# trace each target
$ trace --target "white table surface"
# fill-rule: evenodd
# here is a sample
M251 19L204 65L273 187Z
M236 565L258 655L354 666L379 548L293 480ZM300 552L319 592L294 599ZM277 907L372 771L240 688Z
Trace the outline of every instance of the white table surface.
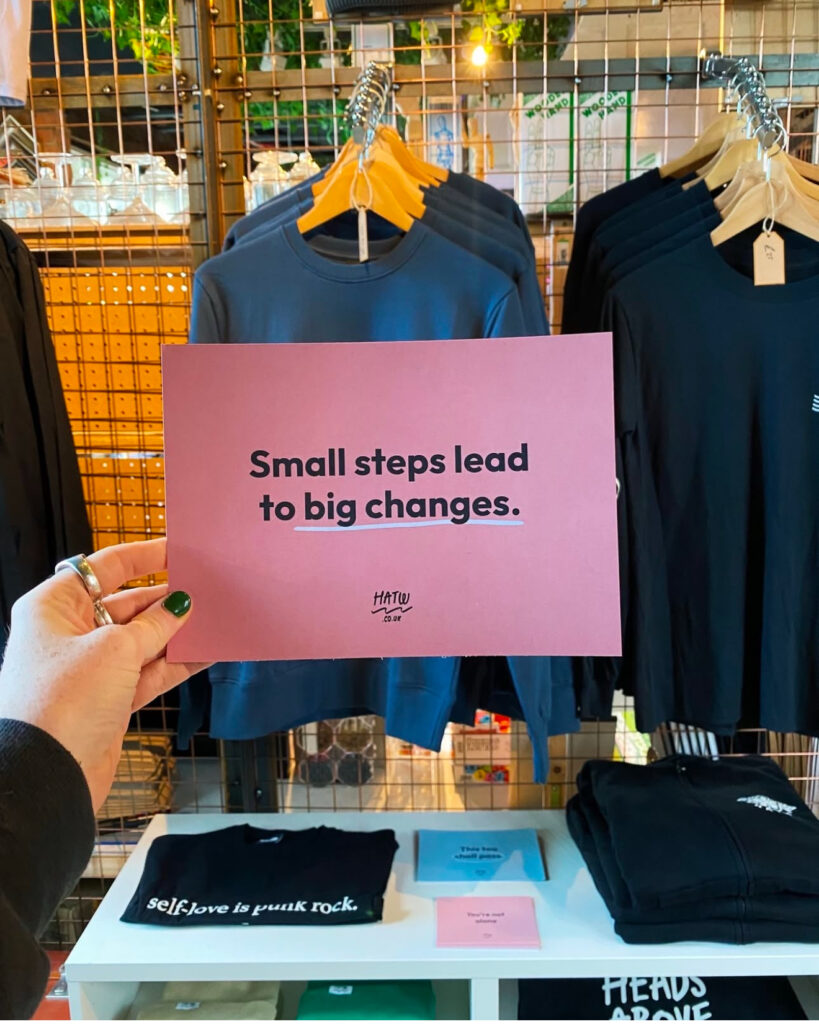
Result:
M612 921L567 830L563 811L495 811L450 813L223 814L157 815L66 961L68 982L263 979L289 980L332 979L587 977L611 976L819 975L819 945L764 943L741 946L690 942L648 946L626 944L614 933ZM264 828L307 828L321 823L356 830L394 829L400 846L385 897L384 919L381 923L333 926L224 926L168 927L126 924L118 921L138 882L150 841L164 833L185 834L221 828L245 822ZM535 827L545 851L550 879L546 882L417 883L414 879L415 833L419 828L492 829ZM435 947L434 897L445 895L531 895L535 901L542 948L531 950L443 949Z

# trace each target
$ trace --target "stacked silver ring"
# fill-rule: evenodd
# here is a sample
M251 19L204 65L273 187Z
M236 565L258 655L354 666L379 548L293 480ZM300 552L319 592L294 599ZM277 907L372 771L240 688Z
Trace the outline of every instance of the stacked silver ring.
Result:
M96 626L100 626L113 624L113 619L102 601L104 594L98 579L84 553L70 557L59 562L55 568L55 573L65 569L70 569L78 575L93 604L94 619Z

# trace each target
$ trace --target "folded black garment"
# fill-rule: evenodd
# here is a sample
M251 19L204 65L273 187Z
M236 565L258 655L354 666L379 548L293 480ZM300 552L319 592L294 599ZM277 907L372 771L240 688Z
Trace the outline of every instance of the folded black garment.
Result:
M324 826L302 830L265 830L245 824L205 833L160 836L150 846L140 882L121 919L125 922L171 926L211 925L334 924L376 922L382 918L383 897L397 846L394 831L350 832Z
M760 941L819 942L819 901L811 897L797 897L790 901L791 919L786 907L774 907L775 899L763 902L740 898L709 901L694 901L689 907L676 907L667 912L671 917L655 910L641 911L631 906L625 907L618 905L610 883L611 863L606 870L603 863L606 857L597 846L587 820L583 803L579 796L574 796L567 806L567 820L570 833L578 846L594 882L614 920L614 931L627 942L634 944L646 944L682 941L709 941L738 944ZM776 915L773 919L764 916L765 912Z
M608 828L614 862L628 892L630 905L642 909L658 909L716 898L757 897L787 893L819 897L819 824L780 769L769 758L753 755L720 759L675 755L645 767L599 760L586 763L577 778L581 799L590 792Z
M440 0L436 3L432 0L365 0L327 0L328 13L334 17L340 16L357 17L387 17L391 15L402 15L416 17L452 10L455 4Z
M609 1019L720 1020L806 1020L806 1014L786 977L645 977L633 976L589 979L521 979L518 984L518 1020L605 1020Z
M721 919L743 917L810 925L819 924L819 897L784 892L772 894L717 897L660 907L643 907L636 905L617 861L606 819L602 815L586 779L579 780L579 798L571 809L570 828L577 830L576 841L588 862L590 857L596 857L600 880L594 879L601 892L613 916L621 923L645 924L690 920L693 916Z
M632 944L647 944L670 943L683 941L714 942L741 945L758 942L819 943L819 925L813 926L802 924L760 920L722 920L712 919L670 923L663 925L654 924L644 926L615 922L615 932L626 942Z

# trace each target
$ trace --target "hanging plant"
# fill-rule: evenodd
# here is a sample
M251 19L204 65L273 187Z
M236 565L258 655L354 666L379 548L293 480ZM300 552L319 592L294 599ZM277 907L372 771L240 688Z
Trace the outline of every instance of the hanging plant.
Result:
M84 0L83 9L87 28L97 32L106 40L114 39L116 46L119 50L130 50L149 72L161 73L170 71L173 63L172 30L171 12L168 0ZM72 23L72 15L79 6L79 0L54 0L57 25L68 25Z
M509 0L462 0L461 5L466 41L474 47L482 49L487 61L495 56L497 50L508 50L515 46L521 38L526 21L509 10ZM500 55L506 57L505 53Z
M509 0L462 0L460 7L462 15L455 27L454 40L448 26L441 26L440 33L445 48L452 42L458 48L482 46L487 59L511 60L514 51L519 60L542 60L544 55L544 17L546 17L546 58L552 60L558 58L570 36L573 20L569 15L555 14L518 15L509 9ZM420 64L422 48L429 42L425 21L398 22L395 30L396 64Z

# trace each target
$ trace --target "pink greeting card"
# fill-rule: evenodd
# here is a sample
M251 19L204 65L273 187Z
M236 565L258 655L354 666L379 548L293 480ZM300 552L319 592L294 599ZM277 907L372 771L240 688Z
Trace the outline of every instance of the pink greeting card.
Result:
M614 655L620 652L620 604L617 544L611 336L376 343L167 346L163 353L169 574L171 586L191 592L195 610L190 622L169 644L169 661L363 658L474 655Z
M515 948L540 948L540 941L533 898L529 897L445 897L436 899L436 920L437 926L436 945L440 947Z

